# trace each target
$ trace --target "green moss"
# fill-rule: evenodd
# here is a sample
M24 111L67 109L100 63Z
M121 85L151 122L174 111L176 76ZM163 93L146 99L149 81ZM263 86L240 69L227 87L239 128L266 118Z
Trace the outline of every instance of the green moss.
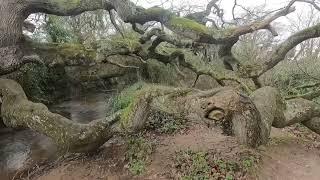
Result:
M36 50L37 53L43 57L50 59L56 60L60 58L64 61L70 60L74 60L77 61L83 59L90 61L95 61L96 59L97 51L93 49L86 48L84 45L77 43L42 43L32 42L29 46Z
M207 34L209 33L209 29L204 25L198 23L192 20L186 18L176 17L172 17L169 23L170 23L170 25L174 27L183 29L187 30L189 29L200 33Z
M180 85L180 78L177 73L173 66L169 64L163 64L156 60L151 59L147 61L148 74L151 82L158 83L166 85L176 86Z
M122 110L121 117L121 124L123 128L126 128L130 123L129 119L130 121L131 116L134 111L134 109L137 105L137 100L139 100L139 94L142 94L141 91L146 84L143 82L139 82L129 87L124 90L112 100L112 111L110 112L115 112L119 110Z
M63 44L58 45L58 53L63 57L69 59L73 59L84 58L94 60L96 57L96 51L92 49L88 49L83 46L82 44L65 43Z
M121 92L121 93L112 100L112 111L109 112L115 112L120 110L122 111L121 116L121 120L120 122L123 129L131 131L130 129L137 122L132 122L132 120L138 120L133 118L136 112L139 107L143 107L146 103L151 102L148 100L153 99L155 101L156 97L163 96L170 94L170 97L173 98L177 96L181 96L183 94L187 94L191 89L183 89L175 88L164 86L151 84L147 84L142 82L139 82ZM171 107L169 110L164 110L165 112L169 112L173 111L173 107L171 108L172 104L168 104L165 108ZM159 109L161 105L160 102Z
M102 41L102 49L107 49L115 51L121 49L127 49L131 52L137 51L137 50L141 48L141 45L139 41L139 36L137 33L133 32L129 31L131 32L126 32L124 36L126 37L124 38L118 34L111 36L109 40L107 40L104 44Z
M213 36L217 37L221 37L232 36L234 34L235 30L236 29L231 27L227 27L223 29L210 29L210 34Z
M65 97L69 90L68 78L65 77L67 76L63 67L53 67L41 66L33 64L28 64L20 69L20 72L12 79L16 79L21 85L24 89L28 97L32 100L36 102L41 102L47 104L53 103L57 99Z
M138 82L127 88L123 90L120 94L116 96L112 103L112 108L114 112L120 110L120 109L124 109L131 105L137 93L137 91L141 90L145 84L146 83L140 82Z
M53 0L57 3L56 4L62 8L69 9L77 7L80 5L81 0Z
M164 17L169 17L173 15L173 13L168 10L158 7L151 7L153 8L149 8L144 11L147 16L150 15L148 16Z

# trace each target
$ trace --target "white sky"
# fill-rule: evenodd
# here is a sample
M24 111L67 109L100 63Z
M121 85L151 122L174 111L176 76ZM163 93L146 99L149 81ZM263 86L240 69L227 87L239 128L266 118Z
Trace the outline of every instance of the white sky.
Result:
M295 12L285 17L280 18L273 23L276 24L282 29L278 29L279 35L280 33L279 39L283 39L287 37L287 36L291 34L289 30L293 25L289 23L298 19L298 17L303 17L302 20L307 20L311 18L307 17L311 10L310 5L305 3L296 2L294 5L296 8ZM175 7L187 7L191 6L200 8L199 9L204 9L210 0L131 0L132 2L136 2L137 4L142 6L146 8L163 4L162 2L167 2L164 4L164 8L169 8L173 5ZM266 4L266 10L273 10L278 9L287 5L290 0L237 0L237 3L249 9L261 6ZM234 4L234 0L220 0L218 3L220 7L224 10L225 16L224 14L224 19L228 21L232 19L232 8ZM236 10L236 15L245 12L238 6ZM320 13L320 12L316 11L315 10L315 14L317 14L317 17L320 17ZM319 21L315 18L313 21L320 22L320 18Z
M204 9L210 0L131 0L146 8L163 4L162 2L168 2L163 6L166 8L170 8L172 3L176 7L182 7L195 6ZM278 19L273 23L277 24L281 24L280 27L283 28L280 32L280 38L284 38L290 34L288 30L286 30L291 21L292 22L298 19L297 17L308 17L308 14L310 14L311 9L309 4L297 2L293 5L296 7L296 11L286 17L282 17ZM245 7L250 9L261 6L266 4L266 10L275 10L285 6L292 0L237 0L237 4L239 4ZM225 17L224 15L225 20L232 20L232 8L234 4L234 0L220 0L218 3L223 10L224 8ZM240 14L244 11L239 7L236 8L236 13ZM316 11L315 10L315 14L320 15L320 12Z

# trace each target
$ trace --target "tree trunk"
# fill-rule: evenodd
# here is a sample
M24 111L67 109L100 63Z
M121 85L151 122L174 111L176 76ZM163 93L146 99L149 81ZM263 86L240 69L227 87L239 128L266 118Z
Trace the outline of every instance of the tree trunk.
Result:
M23 56L23 53L21 49L21 44L23 40L22 29L23 24L25 17L26 19L23 4L19 3L16 1L11 1L1 0L0 3L0 60L0 74L1 71L10 67L19 64Z

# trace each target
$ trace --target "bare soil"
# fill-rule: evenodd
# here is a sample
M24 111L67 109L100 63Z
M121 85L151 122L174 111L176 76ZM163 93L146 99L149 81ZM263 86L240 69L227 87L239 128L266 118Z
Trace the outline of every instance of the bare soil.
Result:
M62 158L53 163L38 167L29 172L29 177L27 176L21 179L46 180L109 180L144 179L156 180L167 179L179 179L179 175L173 166L173 157L177 151L183 150L208 151L218 153L222 158L232 159L244 152L256 153L261 155L261 160L244 179L277 180L317 180L320 176L320 155L319 136L312 133L304 129L302 130L298 127L294 127L283 130L273 130L270 144L257 150L250 150L240 146L234 138L222 135L220 130L210 128L201 125L197 125L185 131L174 135L164 135L148 134L149 139L156 142L156 147L151 156L151 162L143 176L135 177L127 170L128 165L125 159L126 146L123 139L115 139L107 143L99 153L94 155L73 155Z

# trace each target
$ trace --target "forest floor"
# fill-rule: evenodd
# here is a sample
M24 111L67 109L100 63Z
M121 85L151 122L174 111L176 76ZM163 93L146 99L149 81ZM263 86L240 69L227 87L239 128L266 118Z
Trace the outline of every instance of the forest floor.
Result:
M22 179L45 180L99 180L154 179L152 180L171 179L193 179L207 177L214 179L240 179L283 180L317 180L320 176L320 137L303 128L299 125L281 130L277 129L273 129L270 143L266 146L262 147L257 150L253 150L247 149L239 145L234 138L225 136L216 128L209 128L203 125L193 125L192 128L185 129L172 135L153 133L148 132L143 135L143 142L130 141L136 149L131 147L131 153L128 153L129 146L127 138L116 138L106 143L102 149L97 153L93 155L71 155L63 157L55 162L41 166L35 167L32 171L25 173ZM145 149L152 143L152 151L147 150L139 152L139 148ZM134 161L139 163L131 163L138 158L144 159L141 161ZM141 175L133 175L133 173Z

